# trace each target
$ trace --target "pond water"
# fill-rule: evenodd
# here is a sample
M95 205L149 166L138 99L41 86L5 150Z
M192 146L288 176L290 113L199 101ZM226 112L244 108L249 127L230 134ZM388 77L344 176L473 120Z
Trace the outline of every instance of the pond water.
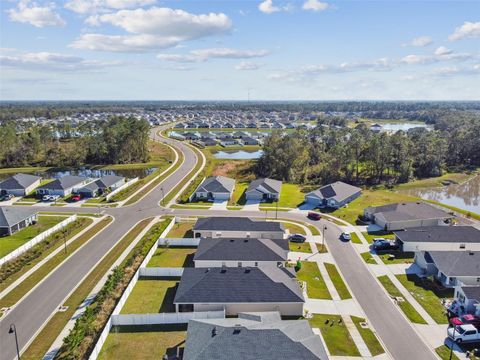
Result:
M380 123L381 126L382 124L382 130L395 132L400 130L404 131L408 131L409 129L421 127L419 128L428 128L430 127L426 124L418 123Z
M264 151L260 150L250 152L242 150L237 150L235 151L219 151L213 154L214 157L218 159L227 159L242 160L257 159L261 157Z
M400 192L430 200L433 200L462 209L480 214L480 175L479 175L462 184L453 184L438 188L431 188L402 190Z

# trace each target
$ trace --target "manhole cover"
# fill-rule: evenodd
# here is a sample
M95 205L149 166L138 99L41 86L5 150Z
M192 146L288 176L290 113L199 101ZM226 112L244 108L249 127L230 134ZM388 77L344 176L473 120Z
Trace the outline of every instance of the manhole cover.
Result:
M370 328L369 327L368 323L366 322L361 322L359 323L361 327L361 328L366 329Z

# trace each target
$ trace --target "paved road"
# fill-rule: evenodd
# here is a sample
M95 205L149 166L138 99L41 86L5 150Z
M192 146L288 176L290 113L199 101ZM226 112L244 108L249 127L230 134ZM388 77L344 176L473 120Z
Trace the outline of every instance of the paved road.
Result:
M75 255L52 272L50 276L10 311L0 322L0 360L12 360L15 356L15 346L12 335L7 334L10 323L15 323L18 331L20 347L24 348L49 318L94 266L121 238L135 223L147 217L164 214L184 216L224 216L265 217L263 212L238 211L230 212L223 210L162 209L158 205L163 196L160 187L164 189L165 194L176 186L194 167L197 160L195 153L184 144L175 142L175 146L185 154L185 163L160 184L146 197L136 204L124 207L104 210L115 217L115 221L103 232L96 236ZM391 354L396 359L420 360L437 359L406 320L399 312L370 273L350 243L343 243L338 240L340 229L330 223L316 222L306 219L302 214L294 213L278 212L279 217L294 220L308 221L317 227L327 223L326 240L333 256L355 296ZM91 209L75 208L74 211L91 213ZM59 208L63 211L73 211L73 209ZM273 211L267 216L275 216ZM165 141L169 143L174 143L170 140Z

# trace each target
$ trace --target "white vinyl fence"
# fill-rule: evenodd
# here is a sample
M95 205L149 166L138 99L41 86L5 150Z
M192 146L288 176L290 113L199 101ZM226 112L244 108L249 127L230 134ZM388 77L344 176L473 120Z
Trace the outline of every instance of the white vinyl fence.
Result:
M158 246L162 246L191 247L195 247L199 246L200 238L159 238L158 241Z
M25 252L46 238L69 224L77 219L77 215L75 214L62 221L56 225L46 230L35 237L26 243L0 259L0 266L9 261L17 257Z
M112 316L112 326L121 326L144 325L178 324L187 323L193 319L204 319L225 318L225 313L222 309L222 311L192 312L166 313L144 314L120 314Z
M117 194L121 191L130 186L140 180L139 179L138 177L137 177L130 180L118 188L106 195L106 201L109 201L111 197L115 196Z
M174 268L154 267L143 267L139 269L139 276L142 277L181 277L183 273L184 268Z

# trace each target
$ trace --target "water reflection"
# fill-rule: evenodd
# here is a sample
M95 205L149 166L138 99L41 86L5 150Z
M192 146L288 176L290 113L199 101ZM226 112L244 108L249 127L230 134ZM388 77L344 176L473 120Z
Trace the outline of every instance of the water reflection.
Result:
M242 159L257 159L261 157L264 151L260 150L250 152L242 150L237 150L235 151L219 151L213 154L214 157L218 159L233 159L237 160Z
M395 132L400 130L404 131L408 131L409 129L418 128L428 128L428 125L424 124L414 123L381 123L382 127L382 130Z

